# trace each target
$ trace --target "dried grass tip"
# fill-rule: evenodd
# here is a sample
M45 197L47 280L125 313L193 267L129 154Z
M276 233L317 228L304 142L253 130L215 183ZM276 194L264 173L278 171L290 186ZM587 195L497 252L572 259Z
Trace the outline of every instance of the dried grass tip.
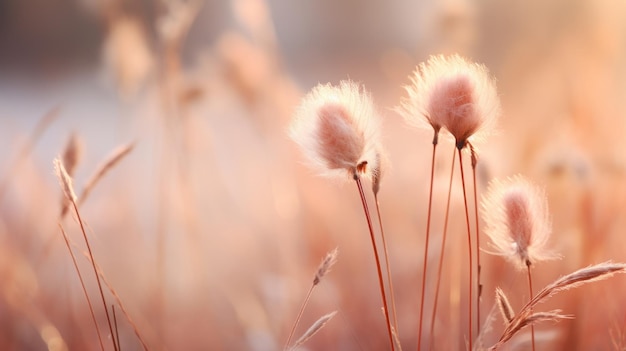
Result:
M326 254L326 255L320 264L318 268L314 278L313 285L319 284L321 280L330 270L337 260L338 252L338 248L335 249Z
M68 174L63 164L63 163L59 157L56 157L53 162L55 170L55 173L60 182L60 184L63 190L65 195L70 201L75 202L76 200L76 195L73 188L72 178Z
M513 319L515 314L513 309L508 299L502 290L498 287L496 290L496 299L498 307L505 322L505 324L509 324Z
M300 337L289 350L294 350L303 344L311 338L325 326L337 313L337 311L334 311L319 318L301 337Z

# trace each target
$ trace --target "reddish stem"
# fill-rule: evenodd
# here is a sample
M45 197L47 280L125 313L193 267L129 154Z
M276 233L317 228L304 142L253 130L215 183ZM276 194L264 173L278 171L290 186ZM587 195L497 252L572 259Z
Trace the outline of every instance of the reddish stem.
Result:
M115 305L113 303L112 306L112 311L114 323L115 331L115 338L117 341L117 345L118 351L121 351L121 345L119 336L119 332L116 315L115 309Z
M312 292L316 284L312 284L307 294L298 314L285 345L285 350L287 350L295 332L296 328L300 321L303 314L303 312L312 294Z
M365 196L360 178L356 172L355 172L354 176L360 195L368 226L369 231L373 250L375 258L378 276L379 283L382 299L384 311L391 348L392 351L395 351L395 347L389 314L387 306L387 300L385 291L382 271L373 229L366 198Z
M527 275L529 290L529 302L533 297L533 291L531 275L530 266L531 266L530 261L526 261L527 269ZM531 324L531 333L532 347L532 351L535 351L535 336L534 325ZM532 309L531 312L532 314Z
M424 304L425 298L425 290L427 271L430 229L432 205L434 174L434 168L437 143L437 133L436 131L433 140L433 144L431 164L430 183L428 207L427 213L426 234L423 263L423 269L421 291L420 311L418 335L418 351L421 350Z
M463 165L462 150L461 148L457 148L459 157L461 178L462 182L463 194L465 210L465 214L467 229L468 245L469 263L468 267L469 271L469 319L469 348L471 351L473 344L473 336L472 319L473 291L472 287L473 279L472 254L471 236L469 218L469 213L468 209L467 198L464 175Z
M435 291L435 297L433 311L431 316L431 320L429 338L431 341L431 349L432 347L432 340L434 340L434 328L435 320L437 309L439 294L442 272L443 262L445 250L447 235L448 223L450 206L451 200L452 184L454 172L454 166L456 159L456 149L453 149L453 154L451 170L449 184L449 191L447 197L446 210L445 215L441 249L439 257L437 279Z
M387 281L389 286L390 292L390 299L392 311L393 325L395 329L395 335L397 339L399 339L399 335L397 317L397 313L395 301L395 295L392 280L392 278L388 252L380 210L378 195L374 194L376 206L376 210L380 228L382 240L387 276Z
M101 335L95 315L94 309L90 298L87 292L85 284L77 263L76 258L71 248L70 244L69 239L65 231L60 222L59 221L58 225L70 254L75 269L79 278L80 283L84 294L87 301L91 316L96 329L97 334L100 346L102 351L104 351L104 347Z
M72 204L76 214L86 245L96 278L100 294L105 312L113 344L114 350L117 351L117 346L115 340L115 336L112 325L110 316L108 310L107 304L105 299L101 283L97 268L96 269L95 259L92 252L91 247L88 240L82 219L79 212L75 200L71 199Z
M481 279L480 248L480 240L479 219L478 210L477 189L477 185L476 168L478 159L475 150L471 144L469 144L470 149L471 153L471 160L473 179L474 201L475 217L476 239L477 284L477 294L476 298L477 302L477 328L480 330L481 321L480 316L480 302L482 291Z

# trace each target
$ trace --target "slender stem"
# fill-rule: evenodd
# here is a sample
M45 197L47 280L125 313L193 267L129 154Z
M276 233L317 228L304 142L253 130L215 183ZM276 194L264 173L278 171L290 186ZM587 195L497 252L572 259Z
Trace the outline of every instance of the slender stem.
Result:
M527 269L527 275L529 290L529 302L533 297L533 291L531 275L531 265L530 261L526 261ZM535 338L534 325L531 324L531 334L532 346L532 350L535 351Z
M106 316L110 332L111 333L114 350L117 351L117 346L115 343L114 333L106 302L103 291L98 271L95 264L95 260L88 240L82 219L79 212L75 201L72 198L71 201L78 220L86 245L89 254L96 278Z
M311 296L313 290L316 284L312 284L309 289L304 301L300 309L296 319L293 325L288 338L285 344L284 350L287 350L291 341L296 330L296 328L300 321L303 314L303 312Z
M396 338L399 339L399 335L397 317L397 313L395 301L395 295L391 275L391 270L388 256L388 252L382 221L379 202L377 194L374 194L376 205L376 210L380 228L382 240L385 262L386 267L387 279L390 291L390 299L392 310L392 314L394 329L395 327Z
M473 336L472 319L473 291L472 287L473 283L472 252L470 225L469 220L469 216L465 183L463 165L462 148L457 148L459 157L461 178L462 182L463 194L465 210L465 215L467 228L469 263L468 267L469 271L469 328L469 348L471 351L473 344Z
M477 327L479 331L481 324L480 313L480 303L482 291L481 278L480 280L481 274L480 253L480 240L479 219L478 210L477 189L477 185L476 168L478 159L475 150L471 144L469 144L471 153L471 164L472 168L473 182L475 218L476 240L476 247L477 285L477 294L476 298L477 302L477 307L476 311L477 317Z
M130 326L132 327L135 334L143 347L144 351L150 351L145 340L140 333L137 325L134 321L130 316L125 306L116 290L113 287L102 270L97 263L93 261L91 257L87 253L83 253L86 259L96 266L98 273L104 284L108 289L112 296L115 300L119 308L125 317ZM77 247L75 243L71 243L75 248Z
M434 177L434 171L437 142L437 133L436 131L433 140L433 144L431 164L430 181L429 195L426 226L426 233L423 263L423 270L421 288L420 315L419 319L418 340L418 351L421 350L422 338L423 317L425 296L425 291L427 272L428 255L429 245L430 229L432 204Z
M92 319L94 323L98 338L100 346L102 351L104 351L104 347L100 331L97 322L95 315L94 309L86 289L86 287L78 266L75 256L71 248L69 240L65 231L62 226L60 222L58 224L59 229L60 229L67 247L69 251L75 269L79 278L80 283L84 294L87 301Z
M117 341L117 343L118 351L121 351L121 345L119 337L119 332L116 315L115 309L115 305L113 303L112 306L112 311L114 323L115 331L115 338Z
M434 340L434 328L435 320L437 309L439 294L442 272L443 262L445 250L447 235L448 223L452 189L452 184L454 173L454 166L456 159L456 149L453 149L453 153L451 170L449 184L449 191L447 196L446 209L445 215L441 249L439 257L437 279L435 291L435 297L433 311L431 316L431 320L429 338L431 340ZM431 341L431 349L433 344Z
M356 172L355 172L354 176L360 195L368 226L369 231L375 258L378 276L379 283L383 305L389 337L391 348L392 351L395 351L395 347L387 303L386 293L385 293L383 277L378 252L374 235L374 232L370 216L366 198L365 196L360 178Z

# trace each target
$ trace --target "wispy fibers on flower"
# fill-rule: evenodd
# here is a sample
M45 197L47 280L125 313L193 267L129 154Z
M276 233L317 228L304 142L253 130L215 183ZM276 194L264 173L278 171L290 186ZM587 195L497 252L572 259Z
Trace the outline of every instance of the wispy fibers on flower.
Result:
M338 86L326 85L318 85L305 96L295 116L290 132L292 139L299 144L311 164L322 174L346 176L354 180L358 188L368 226L377 269L379 284L387 327L391 350L395 348L381 265L379 257L370 214L361 180L362 177L374 178L374 192L378 191L380 184L380 176L383 170L379 167L382 153L379 140L380 128L373 103L368 93L359 85L350 81L342 81Z
M466 213L466 221L468 230L470 282L469 298L472 302L472 248L463 169L462 149L469 145L472 149L475 142L491 130L500 112L500 106L494 82L484 65L472 63L458 55L445 56L438 55L419 65L411 78L412 84L405 88L409 96L403 103L400 111L410 125L421 127L429 127L433 129L433 153L431 169L431 194L429 198L429 214L427 218L425 257L428 253L429 232L432 201L432 185L436 147L440 130L444 127L454 138L460 161ZM469 302L469 342L472 343L472 303ZM420 317L418 348L420 348L422 316ZM425 258L422 287L425 285L426 266L427 262ZM479 258L476 265L480 273ZM476 282L480 292L479 277ZM477 312L477 320L480 321L480 316ZM423 314L423 302L420 314Z
M431 85L430 110L439 115L443 125L454 137L459 156L461 179L464 197L469 249L470 284L472 284L472 259L471 238L463 162L462 149L469 147L472 154L474 201L477 205L476 172L476 164L477 158L475 146L491 132L500 113L501 109L494 78L490 75L486 67L480 64L471 62L458 55L452 55L447 57L441 56L432 57L428 62L430 69L439 79ZM480 240L478 214L476 209L475 215L476 235L476 261L477 311L476 316L478 329L480 327L480 295L481 291L480 276L481 267L480 262ZM470 323L469 341L472 342L472 332ZM470 320L472 313L472 305L470 301ZM470 286L469 293L471 302L472 290Z
M377 152L379 136L380 124L376 117L373 103L368 93L364 91L362 87L351 81L342 81L338 86L324 85L318 85L305 96L296 114L290 129L290 135L293 140L300 145L309 162L314 167L322 174L331 176L339 174L348 175L352 178L356 172L360 176L371 177L378 161Z
M485 66L477 63L472 63L458 55L446 56L433 56L427 63L429 76L438 78L427 83L429 99L428 112L435 117L455 138L457 148L464 148L469 141L474 144L492 131L496 121L501 112L500 102L497 93L495 81Z
M494 254L503 256L521 270L542 260L551 259L559 257L547 249L547 245L551 232L551 223L546 196L542 189L534 185L520 175L502 181L498 180L492 181L482 204L482 213L486 226L485 231L491 240Z
M510 261L519 269L526 269L529 289L529 299L533 299L533 292L530 266L540 261L557 257L546 248L551 231L551 224L546 197L542 189L537 187L521 176L516 176L503 181L493 180L483 201L483 217L487 225L486 232L490 238L495 250L494 254L501 255ZM531 324L532 349L535 350L534 328Z

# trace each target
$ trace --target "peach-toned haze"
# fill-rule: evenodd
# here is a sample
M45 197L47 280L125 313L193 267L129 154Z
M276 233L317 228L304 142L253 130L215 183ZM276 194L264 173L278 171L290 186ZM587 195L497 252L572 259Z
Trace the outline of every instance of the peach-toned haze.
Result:
M511 200L512 216L531 236L511 236L504 202L469 223L474 244L479 231L481 248L480 263L480 323L474 318L474 339L487 349L498 342L507 326L487 316L499 304L495 287L501 288L514 315L529 301L529 286L520 266L526 254L531 261L533 290L537 292L567 274L600 262L626 262L626 1L606 0L498 1L428 1L124 0L0 0L0 351L101 350L98 335L60 226L64 229L84 280L106 351L113 351L105 310L115 308L121 350L143 350L140 334L149 350L280 350L285 344L321 261L336 246L342 253L312 294L293 335L292 345L313 326L316 331L299 350L387 350L389 341L364 213L350 173L366 160L363 189L371 205L378 199L388 249L397 313L397 335L403 350L417 350L422 279L425 283L422 349L467 350L469 288L479 291L469 278L467 231L455 138L481 149L475 171L478 201L486 195L489 181L520 174L542 191L538 205L532 192L520 191L526 201ZM536 350L626 350L626 276L619 275L563 292L532 308L534 314L557 310L576 318L535 325ZM61 155L96 262L106 281L102 303L74 206L68 207L52 161ZM436 315L431 325L452 163L452 153L456 156ZM435 158L429 252L424 254L434 130L440 134ZM521 329L500 350L529 349L530 329ZM474 215L473 173L465 172L470 215ZM299 146L289 137L295 115L302 118ZM496 215L501 251L487 235ZM545 248L562 259L542 261ZM533 226L539 223L552 229L549 237ZM444 122L448 110L460 120ZM379 234L377 215L372 225Z

